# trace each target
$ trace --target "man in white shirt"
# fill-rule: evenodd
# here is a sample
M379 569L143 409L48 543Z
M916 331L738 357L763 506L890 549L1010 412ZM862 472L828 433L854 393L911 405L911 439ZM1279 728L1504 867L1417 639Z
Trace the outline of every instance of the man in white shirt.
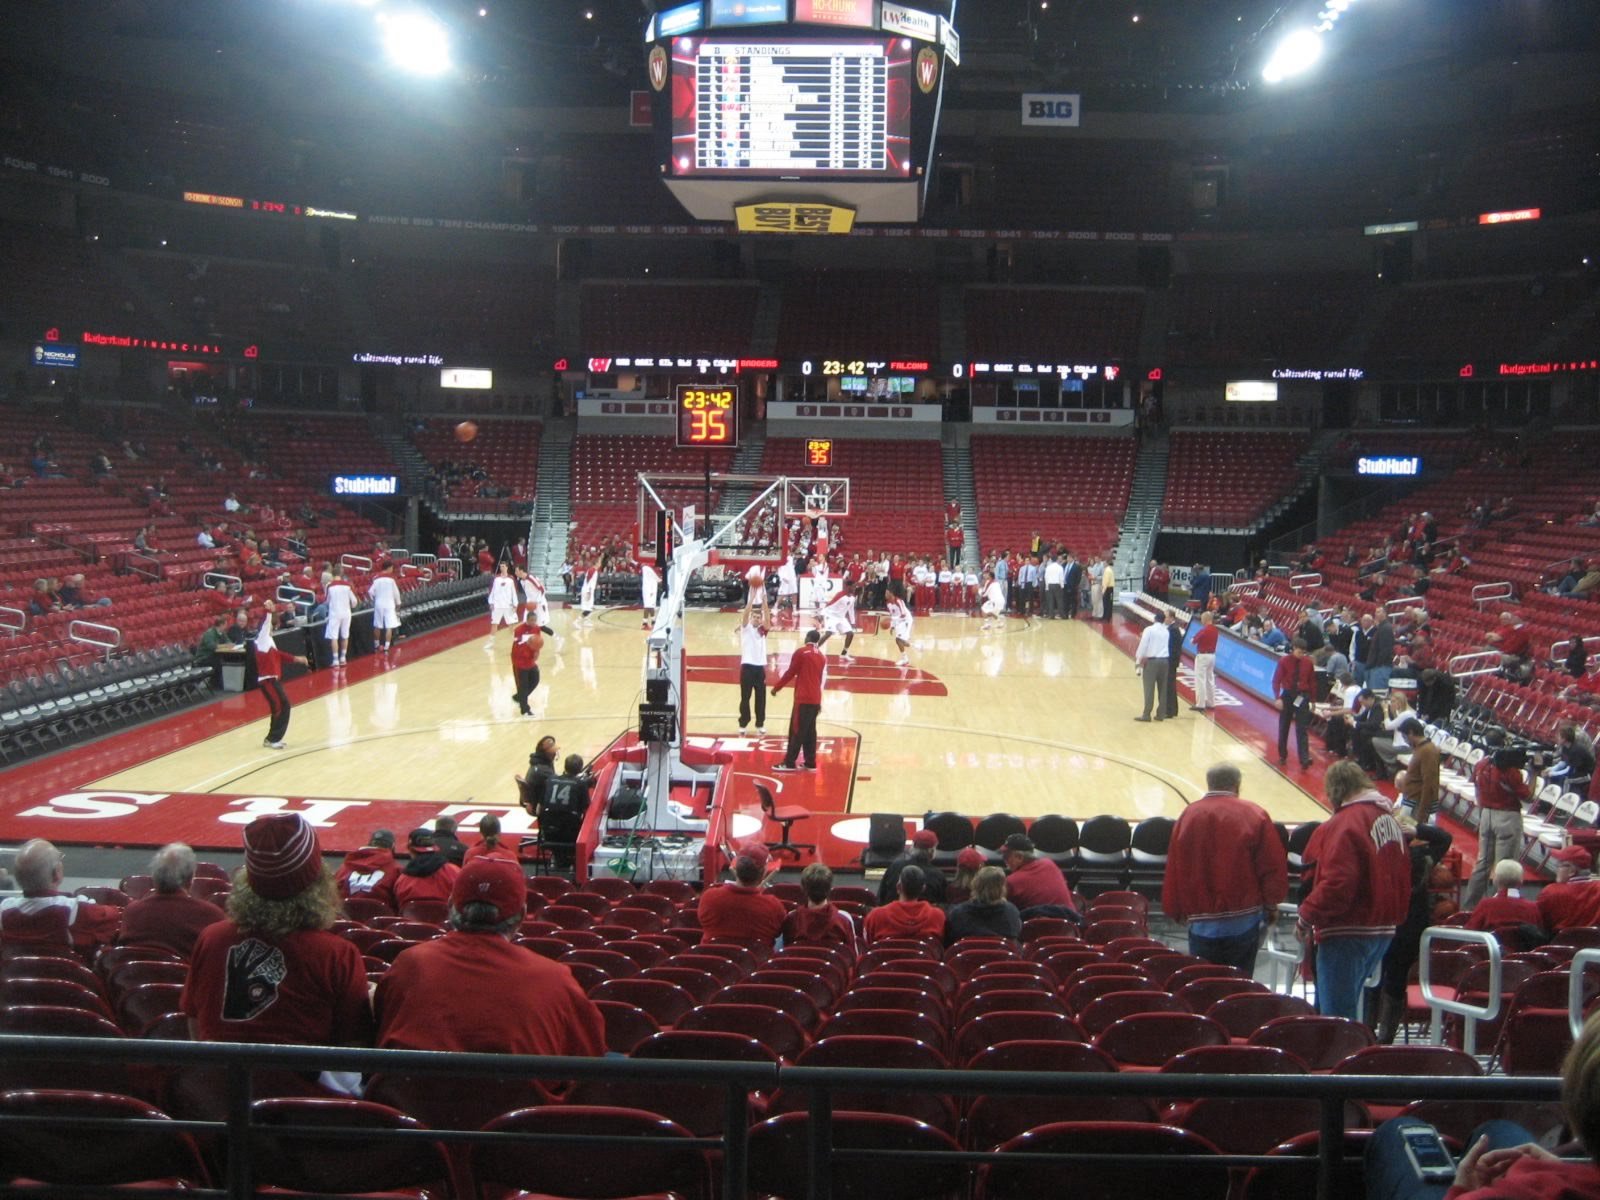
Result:
M1152 710L1163 694L1167 673L1170 668L1169 657L1169 641L1165 624L1159 619L1146 626L1140 638L1135 655L1136 670L1143 676L1143 714L1134 720L1150 723ZM1159 722L1164 719L1162 711L1158 706L1153 720Z
M342 666L346 664L351 617L355 604L353 588L345 581L343 564L333 564L331 572L331 578L326 589L327 622L325 636L330 643L331 661L333 666Z
M1055 554L1051 554L1043 569L1044 595L1042 614L1044 619L1057 619L1065 616L1065 568Z
M234 493L229 492L226 497L223 503L224 510L229 513L236 513L240 511L241 505Z
M400 626L398 611L400 593L397 583L389 569L385 568L372 579L368 594L373 603L374 647L386 653L391 649L395 629Z
M739 728L743 734L749 725L753 698L756 736L765 736L766 695L765 674L767 659L767 634L769 629L770 613L764 601L759 608L747 603L739 625L740 648L740 691Z
M196 545L201 548L206 549L215 549L216 543L209 529L202 527L199 531L196 537Z
M1003 628L1006 601L1004 587L996 578L992 571L985 571L984 576L985 583L981 611L984 618L981 626L982 630L988 630L996 623Z

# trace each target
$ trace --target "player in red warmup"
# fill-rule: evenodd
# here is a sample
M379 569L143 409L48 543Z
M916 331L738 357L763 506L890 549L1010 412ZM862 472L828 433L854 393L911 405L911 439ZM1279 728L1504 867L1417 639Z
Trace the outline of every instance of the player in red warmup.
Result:
M266 748L285 749L284 737L289 724L292 707L282 685L283 660L287 659L309 667L309 660L303 656L287 655L278 649L273 638L273 615L276 604L272 601L265 601L263 622L254 642L257 665L258 685L267 700L271 715L268 733L263 743Z
M805 643L794 652L788 669L771 690L774 696L792 682L795 688L795 702L791 717L789 737L784 761L772 769L779 771L794 771L802 751L805 769L815 769L817 736L816 725L820 711L826 671L826 659L819 647L820 635L815 629L807 633Z
M513 697L522 716L534 716L528 702L539 686L540 678L538 662L544 640L541 631L524 609L524 614L514 629L511 650L511 661L517 684Z

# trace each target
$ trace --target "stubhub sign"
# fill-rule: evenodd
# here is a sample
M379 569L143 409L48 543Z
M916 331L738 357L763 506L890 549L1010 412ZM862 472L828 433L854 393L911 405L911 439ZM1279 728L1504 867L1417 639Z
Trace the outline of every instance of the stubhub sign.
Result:
M356 474L354 475L337 475L332 477L330 491L335 495L364 496L393 496L399 494L399 482L396 475Z
M1081 95L1074 93L1026 93L1021 96L1021 119L1024 126L1078 127L1080 123L1081 105Z

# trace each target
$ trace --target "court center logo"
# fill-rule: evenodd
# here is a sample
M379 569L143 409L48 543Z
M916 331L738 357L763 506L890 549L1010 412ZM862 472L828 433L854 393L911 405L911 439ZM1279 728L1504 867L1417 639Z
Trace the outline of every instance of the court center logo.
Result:
M939 66L938 54L933 50L925 47L919 51L915 63L915 72L917 83L923 94L930 94L938 80Z
M668 63L667 54L664 48L660 46L654 46L648 56L648 71L651 84L654 90L658 92L663 90L667 80L668 70Z

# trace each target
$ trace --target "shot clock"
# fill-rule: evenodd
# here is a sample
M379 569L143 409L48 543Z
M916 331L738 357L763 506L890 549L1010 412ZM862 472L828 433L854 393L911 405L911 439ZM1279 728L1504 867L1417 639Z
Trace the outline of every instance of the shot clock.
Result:
M676 444L679 448L733 448L738 446L738 389L736 384L675 384Z
M805 466L809 468L831 466L833 454L833 439L813 438L808 438L805 445Z

